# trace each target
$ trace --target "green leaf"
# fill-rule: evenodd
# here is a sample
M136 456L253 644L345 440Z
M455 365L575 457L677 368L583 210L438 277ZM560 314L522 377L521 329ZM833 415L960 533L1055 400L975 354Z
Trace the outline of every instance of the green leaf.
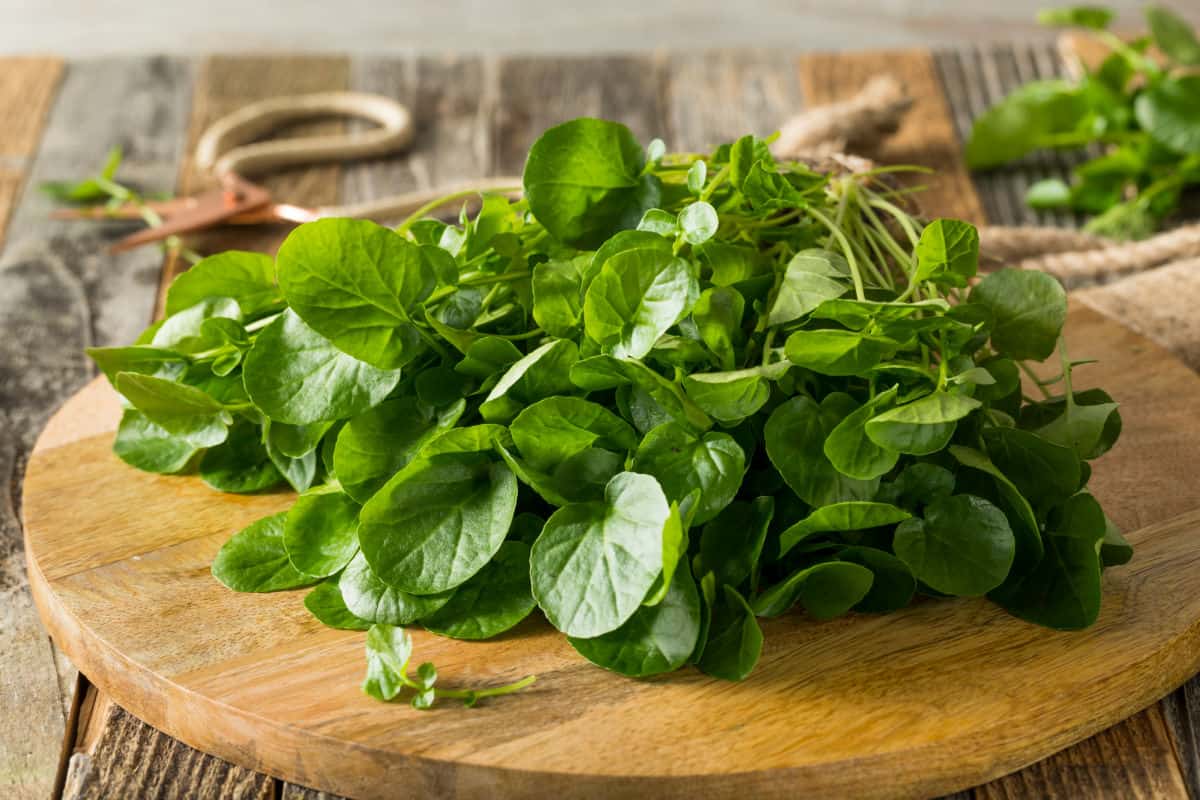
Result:
M873 578L870 590L854 607L855 611L870 613L889 613L905 607L911 602L918 586L909 568L897 557L883 550L861 546L853 546L837 551L838 560L863 566L872 572Z
M836 253L818 249L808 249L798 253L789 261L785 274L772 302L767 319L768 326L785 324L809 314L824 302L838 298L849 290L849 267L844 258Z
M266 438L269 443L279 454L292 458L300 458L314 451L332 427L333 422L322 422L305 425L291 425L284 423L272 422L268 424Z
M507 422L513 419L523 407L540 399L570 392L573 388L570 377L572 367L578 359L578 348L572 340L560 339L547 342L523 357L510 367L491 390L480 409L482 415L488 422Z
M454 426L465 408L461 400L437 416L410 397L390 399L351 419L338 434L333 459L335 471L346 494L360 503L365 503L399 470L415 457L419 451L439 433Z
M1191 66L1200 65L1200 42L1190 24L1164 6L1149 6L1145 12L1147 20L1157 46L1171 59L1178 64Z
M700 541L698 573L714 573L719 584L738 587L755 574L770 523L774 514L775 502L771 496L763 496L749 502L733 501L703 528Z
M949 452L962 465L984 472L993 479L1003 501L1011 513L1010 520L1015 520L1014 533L1017 538L1017 550L1014 562L1014 573L1024 572L1026 568L1042 557L1043 547L1040 524L1029 502L1012 481L981 452L959 445L950 445Z
M383 401L400 380L400 370L383 370L342 352L289 309L260 332L244 363L243 376L246 390L254 404L273 420L299 425L352 417Z
M415 358L424 346L410 316L435 287L438 278L418 247L386 227L364 220L332 218L303 224L292 232L278 250L277 263L279 284L292 311L342 352L381 370L395 370Z
M988 455L997 468L1010 478L1020 493L1036 508L1046 508L1064 501L1078 490L1081 480L1081 461L1072 449L1054 443L1033 433L1013 428L990 427L983 430L982 435Z
M412 644L410 635L402 628L381 624L371 626L366 639L367 671L362 688L365 693L381 701L389 701L395 698L405 685L403 679L407 672L407 666L412 654Z
M702 292L692 311L693 319L701 338L712 353L717 356L723 370L733 370L736 365L735 347L743 338L740 328L745 306L743 295L729 287L713 287Z
M1189 75L1177 78L1167 78L1151 85L1139 94L1134 103L1134 110L1139 124L1154 140L1173 151L1182 154L1200 154L1200 76Z
M858 564L830 560L797 570L779 583L767 589L754 600L753 609L758 616L773 617L787 612L798 602L810 615L819 620L829 620L846 613L867 596L873 581L873 571Z
M458 639L477 640L488 639L510 629L526 617L536 605L530 589L530 549L527 544L517 541L505 541L493 559L478 573L455 590L449 601L433 614L422 619L422 624L432 632Z
M335 629L365 631L371 627L371 623L354 615L346 606L336 578L331 578L319 584L306 595L304 601L305 608L324 625Z
M332 489L321 489L300 495L287 514L284 529L284 545L291 563L300 572L318 577L325 577L342 571L358 551L357 535L359 504L342 492Z
M965 155L968 166L974 169L992 168L1014 160L1038 148L1051 135L1073 131L1088 112L1087 102L1081 91L1064 80L1041 80L1024 84L976 119L965 147Z
M662 251L643 248L621 252L608 258L588 288L584 301L584 322L587 335L617 358L640 358L646 355L662 335L691 309L699 294L695 271L689 262Z
M1123 425L1118 406L1107 392L1099 389L1072 392L1074 407L1068 415L1066 401L1062 396L1022 406L1019 417L1019 427L1032 430L1058 444L1075 449L1080 458L1095 459L1109 450L1119 438Z
M558 396L538 401L521 412L511 424L510 433L522 456L535 468L541 470L552 470L570 458L594 447L623 452L637 448L637 434L626 422L603 406L580 398Z
M891 471L898 461L900 452L875 442L867 435L865 427L870 420L875 417L878 409L891 403L896 395L899 387L893 386L849 414L833 428L823 445L823 451L830 462L838 471L852 478L863 480L871 480L882 476Z
M573 337L582 320L584 291L590 283L589 268L593 256L584 254L568 260L554 260L536 265L532 274L533 312L534 320L552 337Z
M709 269L711 282L718 286L732 286L771 274L771 265L757 251L749 247L710 240L695 250L701 260Z
M698 662L699 669L710 676L733 681L743 680L751 673L760 656L763 642L763 637L754 614L745 600L736 590L726 585L720 602L714 605L706 643Z
M1058 27L1081 27L1096 30L1103 30L1108 27L1114 16L1112 11L1103 7L1082 5L1077 6L1046 9L1040 10L1037 15L1038 23L1045 26Z
M991 335L992 346L1001 354L1017 360L1043 360L1053 353L1066 320L1067 304L1064 288L1052 277L1042 272L1012 269L1004 269L985 276L971 291L969 302L982 304L990 310L995 320Z
M717 232L719 225L719 220L717 212L708 202L698 201L687 205L678 215L678 224L686 241L693 245L700 245L712 238Z
M150 421L173 436L184 440L196 447L213 447L226 439L231 418L221 403L199 389L183 384L147 375L123 372L118 374L115 385L118 392L122 395Z
M1045 555L1032 571L992 592L989 597L1016 616L1041 625L1062 630L1073 630L1088 627L1098 618L1102 597L1100 548L1108 527L1107 520L1095 499L1086 492L1071 497L1050 520L1047 530Z
M247 423L236 423L226 441L206 451L199 464L200 477L209 486L219 491L234 493L253 493L273 487L282 481L283 477L270 459L261 439L258 426Z
M689 192L696 195L700 194L707 180L707 165L702 159L693 162L687 173L687 184Z
M809 397L798 396L778 406L769 417L764 428L764 441L769 458L791 489L810 506L818 507L846 501L871 499L878 487L878 480L856 480L840 473L824 454L823 448L827 433L821 419L821 409Z
M414 460L384 485L361 510L359 534L361 548L375 573L389 585L413 594L435 594L460 585L485 566L500 547L512 521L517 498L517 481L508 467L477 454L459 453Z
M699 436L673 421L655 428L646 434L638 448L633 462L634 470L656 477L669 501L681 501L694 490L700 490L700 499L695 512L695 523L701 524L713 518L734 498L741 484L745 466L745 453L732 437L725 433L711 432Z
M1005 581L1013 562L1015 546L1013 533L1002 511L987 501L971 495L955 495L936 499L925 508L924 519L915 518L904 521L896 529L894 540L895 553L912 571L915 576L936 590L950 595L973 596L985 594Z
M282 296L276 283L274 260L266 254L232 250L205 257L174 279L167 293L164 313L169 317L206 300L214 298L231 298L237 302L243 314L252 316L281 302Z
M86 352L103 372L110 383L114 384L118 373L125 372L154 375L158 377L165 377L164 373L177 366L181 368L187 360L185 355L169 349L149 346L135 346L124 347L88 348Z
M897 349L897 343L885 338L867 335L853 331L836 329L798 330L787 338L785 349L788 359L794 364L825 375L840 376L861 374L877 364Z
M641 362L601 355L581 360L572 366L570 373L571 381L578 387L587 391L600 391L632 383L652 398L672 419L696 430L703 431L713 426L711 419L687 397L679 385L661 376Z
M284 544L284 522L286 513L282 512L256 521L229 539L214 558L211 569L213 576L228 588L241 592L271 592L298 588L315 583L318 579L300 572L289 561Z
M700 601L695 583L685 566L671 582L662 601L655 605L643 605L618 628L594 638L569 637L570 644L592 663L626 676L643 677L673 671L684 665L695 648L700 630Z
M662 530L670 513L666 498L654 477L624 471L613 478L606 489L605 500L567 505L550 516L532 551L531 572L533 594L553 625L571 637L591 638L619 628L641 605L662 569Z
M359 618L373 623L408 624L435 613L451 599L454 590L428 595L415 595L393 588L378 578L361 552L352 558L339 580L339 586L343 600L348 610Z
M780 558L800 542L817 533L855 531L891 525L909 518L913 515L902 509L886 503L866 501L850 501L824 506L813 510L808 516L784 530L780 535Z
M1053 178L1040 180L1032 184L1026 192L1025 201L1032 209L1050 210L1070 207L1072 199L1071 187L1061 179Z
M660 236L669 237L675 236L679 229L677 216L658 208L651 208L644 213L637 226L637 230L656 234Z
M621 230L635 227L644 212L659 205L661 186L655 175L643 174L645 162L641 148L628 128L618 123L598 119L580 118L549 128L531 147L525 166L523 180L525 196L535 217L554 237L567 244L583 248L594 247Z
M951 286L964 287L969 279L976 275L979 255L979 239L977 230L974 225L957 219L936 219L924 228L916 247L917 267L914 280L919 282L931 280Z
M966 395L936 391L917 400L885 411L866 422L865 429L867 436L879 446L898 452L919 455L931 454L944 449L952 436L959 420L981 406L980 402Z
M114 453L124 462L134 467L145 471L163 474L178 473L186 467L200 448L183 438L174 435L152 422L142 413L133 409L125 409L123 413L113 445Z
M688 398L706 414L726 425L734 425L753 415L766 404L770 396L770 383L759 367L746 370L711 373L694 373L684 378L683 385Z

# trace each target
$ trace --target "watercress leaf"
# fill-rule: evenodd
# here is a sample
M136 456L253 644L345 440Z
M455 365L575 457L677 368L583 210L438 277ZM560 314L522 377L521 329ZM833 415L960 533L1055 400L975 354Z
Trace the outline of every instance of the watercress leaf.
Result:
M1048 274L1032 270L1002 269L983 278L971 291L968 302L982 304L990 310L995 321L991 334L992 345L1000 354L1016 360L1044 360L1054 351L1066 319L1067 306L1066 295L1060 283Z
M339 580L339 588L347 609L356 616L369 622L400 625L409 624L434 613L451 600L454 590L426 595L409 594L386 584L372 571L364 555L360 552L353 556Z
M212 447L226 440L230 418L222 404L199 389L183 384L147 375L123 372L116 375L116 390L150 421L174 436L184 440L196 447Z
M654 477L624 471L613 478L606 488L604 500L567 505L552 514L532 549L531 564L532 592L554 627L571 636L589 639L619 628L640 606L662 569L662 530L670 513L666 497Z
M570 368L570 378L573 384L587 391L600 391L628 384L632 384L653 400L662 411L672 419L696 430L703 431L712 426L712 421L698 406L689 399L678 384L663 377L639 361L600 355L580 360Z
M680 502L671 502L669 516L663 528L663 569L643 602L644 606L654 606L662 602L668 592L678 566L682 563L686 566L685 556L690 545L688 530L693 522L694 510L699 500L700 494L699 490L694 490Z
M976 119L965 147L965 155L968 166L974 169L987 169L1012 161L1041 146L1046 137L1075 129L1089 111L1085 96L1079 89L1062 80L1041 80L1024 84Z
M917 267L914 280L919 281L932 280L949 286L964 287L977 272L979 252L979 239L977 230L974 225L957 219L936 219L924 228L916 247Z
M797 253L790 261L772 302L767 320L769 326L785 324L812 312L824 302L840 297L849 290L849 268L842 256L821 249L808 249Z
M1097 502L1088 493L1081 493L1071 498L1050 518L1045 539L1045 554L1032 571L992 592L989 597L1016 616L1051 628L1070 630L1085 628L1096 620L1101 606L1101 563L1099 550L1107 529L1107 521Z
M212 343L203 335L202 330L205 322L213 318L226 318L239 321L242 317L242 311L235 299L224 297L206 299L165 319L152 338L150 344L154 347L162 349L172 349L184 353L196 353L209 348Z
M491 560L510 529L517 497L517 482L510 469L479 454L455 453L414 460L384 485L362 508L359 531L360 546L374 572L387 584L412 594L435 594L462 584Z
M944 449L952 436L959 420L981 406L979 401L965 395L941 391L936 391L912 402L892 408L873 417L864 424L867 437L879 446L902 453L917 455L927 455Z
M557 337L573 337L582 319L584 291L590 282L588 268L592 258L591 254L584 254L568 260L552 260L535 266L532 273L533 318L549 335Z
M488 639L510 629L530 614L536 604L531 593L529 571L530 546L521 541L505 541L494 557L481 571L455 590L447 603L434 613L422 619L422 624L431 632L457 639L477 640Z
M187 439L176 436L152 422L142 413L134 409L124 409L113 445L114 453L124 462L134 467L145 471L163 474L177 473L184 469L200 449Z
M679 213L678 224L685 240L691 245L700 245L712 238L717 232L719 225L719 220L716 210L708 203L704 201L698 201L688 205Z
M819 620L829 620L846 613L865 598L871 587L874 576L871 570L856 563L835 561L827 561L797 570L779 583L763 591L751 604L757 616L773 617L786 613L798 602L810 615Z
M175 278L167 292L164 312L169 317L206 300L214 298L233 298L246 316L253 316L280 303L282 297L276 281L274 260L268 254L231 250L205 257Z
M1042 25L1056 27L1082 27L1097 30L1103 30L1107 28L1113 19L1113 12L1106 8L1095 6L1080 5L1067 7L1044 9L1039 11L1037 15L1037 22Z
M277 422L268 422L266 440L279 454L291 458L300 458L314 451L333 426L333 422L321 422L304 425L293 425Z
M579 357L576 343L568 339L559 339L547 342L523 357L511 366L494 386L480 408L481 415L489 422L498 423L511 421L524 406L540 399L570 392L574 387L570 379L571 369Z
M1133 553L1132 545L1125 539L1121 532L1112 521L1105 516L1106 524L1105 533L1100 546L1100 555L1103 567L1127 564L1131 560Z
M824 506L813 510L808 516L784 530L780 535L780 556L784 555L802 541L818 533L855 531L891 525L909 519L912 515L903 509L887 503L864 501L849 501Z
M758 368L714 373L694 373L684 378L683 386L687 395L703 412L726 425L735 425L759 411L767 402L770 396L770 383Z
M1065 397L1056 397L1037 403L1027 404L1021 407L1018 423L1021 428L1038 431L1040 435L1065 446L1075 447L1073 443L1090 444L1092 435L1097 435L1094 446L1088 449L1076 449L1081 458L1094 459L1108 451L1119 438L1123 423L1117 405L1108 393L1099 388L1073 392L1075 407L1070 420L1063 419L1066 413ZM1084 406L1101 406L1100 411L1080 413ZM1057 421L1058 425L1051 429L1049 438L1044 429ZM1103 419L1098 435L1094 430L1094 424ZM1060 439L1055 437L1055 433L1066 434Z
M646 355L664 333L691 309L699 294L696 272L689 262L660 250L642 248L618 253L608 258L590 285L584 299L584 324L587 335L615 357L641 358Z
M714 432L697 435L678 423L670 422L649 431L638 446L633 463L635 471L655 476L669 500L680 501L694 490L700 489L700 498L695 510L695 523L701 524L711 519L732 501L741 485L745 466L745 453L729 434Z
M371 627L366 638L367 672L362 688L365 693L379 700L389 701L395 698L405 685L403 681L412 652L411 636L402 628L384 624L376 624Z
M1010 478L1021 494L1028 499L1034 508L1047 508L1063 501L1076 492L1080 485L1080 459L1071 448L1062 446L1031 432L1008 427L988 427L981 434L992 463Z
M889 613L905 607L911 602L917 587L916 581L908 567L896 556L883 550L861 546L853 546L838 550L837 555L838 560L860 565L870 570L873 578L869 591L852 609L856 611L870 613Z
M741 285L748 281L770 275L772 270L770 264L755 250L747 246L724 243L710 240L695 251L709 271L709 279L714 285L721 286Z
M225 586L238 592L271 592L298 588L315 583L318 579L300 572L294 568L288 558L284 543L284 523L286 512L281 512L256 521L229 539L214 558L211 569L213 576Z
M847 415L831 431L823 444L823 451L830 462L838 471L852 478L869 480L880 477L891 471L899 459L899 452L875 441L867 435L865 428L868 422L875 417L879 409L892 403L898 391L898 386L893 386Z
M755 575L769 526L774 514L775 502L771 496L763 496L748 502L734 501L703 527L698 560L700 574L712 572L720 584L738 587Z
M1200 76L1190 75L1176 78L1169 78L1153 83L1140 93L1134 102L1134 110L1139 124L1159 143L1173 151L1183 154L1200 154Z
M636 230L653 233L660 236L673 237L679 230L677 216L658 208L652 208L645 212L638 224Z
M672 671L684 665L695 648L700 630L700 600L694 580L685 567L671 581L661 602L655 605L643 605L618 628L594 638L569 637L570 644L592 663L626 676L643 677Z
M502 425L488 424L480 424L472 426L448 428L437 433L419 450L418 455L425 458L431 458L436 455L450 453L474 453L491 451L506 433L506 429Z
M1191 66L1200 65L1200 41L1189 24L1166 7L1154 5L1147 8L1145 14L1156 44L1168 57L1178 64Z
M302 494L287 513L284 528L284 544L290 561L297 570L309 575L324 577L334 574L344 569L358 551L357 535L359 504L342 492L331 488L322 488Z
M711 617L702 651L698 658L697 665L700 670L710 676L733 681L743 680L751 673L760 656L763 642L763 636L753 612L743 597L735 589L725 585L721 599L712 605Z
M1030 186L1025 195L1025 201L1031 208L1043 210L1051 210L1069 207L1072 201L1072 189L1066 182L1056 178L1038 180Z
M633 228L646 210L658 206L661 190L660 180L652 174L643 174L645 162L641 148L628 128L618 123L598 119L580 118L549 128L531 147L525 166L523 180L525 195L534 216L554 237L567 244L579 247L594 247L621 230Z
M302 456L294 457L284 454L274 447L269 432L265 444L268 456L276 468L291 487L297 492L303 492L310 488L315 481L318 467L318 455L315 449Z
M1081 458L1092 458L1108 449L1105 445L1112 418L1117 415L1118 404L1110 402L1081 405L1065 406L1062 414L1037 430L1037 434L1047 440L1072 450Z
M535 469L552 470L568 459L590 448L596 447L623 452L637 447L637 435L630 425L603 406L580 398L559 396L544 399L528 407L513 420L510 430L514 442L522 455Z
M785 344L785 352L792 363L825 375L840 376L861 374L877 364L897 349L898 343L882 337L866 335L855 331L835 329L798 330L789 336Z
M299 425L351 417L383 401L400 380L400 371L380 369L343 352L309 326L289 308L259 333L244 362L243 375L246 390L254 404L272 420Z
M305 597L304 602L305 608L325 626L341 630L366 631L371 627L371 623L356 616L346 606L336 578L330 578L314 587Z
M792 490L809 505L817 507L845 501L872 499L878 487L878 480L858 480L842 474L830 462L823 452L823 445L828 433L822 423L820 407L811 399L805 396L798 396L776 407L766 422L763 437L770 460Z
M486 336L472 341L464 350L464 358L455 365L456 372L484 381L499 373L522 359L522 353L513 343L503 338L492 336Z
M1029 502L1012 481L985 454L973 449L958 445L951 445L948 450L958 462L973 469L983 472L992 478L1006 507L1010 510L1010 523L1017 540L1017 547L1012 574L1020 574L1042 557L1043 547L1040 524Z
M420 450L437 434L454 426L463 413L464 404L461 400L436 416L410 396L388 400L351 419L339 432L333 458L335 471L346 494L360 503L365 503L393 475L415 457Z
M723 370L733 370L736 365L735 345L740 343L743 338L740 329L745 307L744 297L732 287L715 287L702 291L692 311L693 319L701 338L712 353L717 356Z
M283 477L269 458L257 425L240 421L232 427L226 441L206 451L199 464L200 477L209 486L219 491L234 493L251 493L271 488L282 481Z
M1000 585L1006 578L1013 563L1015 544L1013 533L1003 512L987 501L971 495L955 495L936 499L925 508L924 518L913 518L900 523L896 530L893 543L896 555L910 568L916 577L937 591L952 595L967 596L983 595Z
M891 492L887 496L892 502L909 509L914 509L938 497L952 494L955 486L955 474L944 467L924 462L916 462L905 467L891 484L881 487L879 500L884 500L885 488Z
M364 220L328 218L296 227L281 246L277 257L278 281L291 310L303 321L342 352L381 370L394 370L412 360L424 347L410 316L437 284L437 276L418 246L386 227Z
M87 348L86 352L93 360L111 383L115 384L116 375L121 372L156 375L158 377L167 377L163 373L186 364L186 358L183 354L169 349L150 346L135 346L124 347Z

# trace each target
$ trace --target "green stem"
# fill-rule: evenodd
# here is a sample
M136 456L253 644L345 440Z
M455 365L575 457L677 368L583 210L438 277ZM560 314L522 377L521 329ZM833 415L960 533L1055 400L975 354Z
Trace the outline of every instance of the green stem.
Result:
M810 208L809 213L830 231L833 236L838 240L849 265L857 299L861 301L866 300L863 280L853 250L843 232L835 226L829 218L814 208Z
M480 698L501 696L517 692L533 684L536 680L536 675L530 675L515 682L500 686L474 690L457 690L434 688L435 694L440 697L465 699L471 697ZM420 687L411 682L406 678L405 683L419 691Z
M705 202L711 197L716 188L727 179L732 168L727 164L718 171L703 189L698 199Z
M1043 383L1028 365L1025 361L1016 361L1017 365L1038 388L1045 399L1049 398L1050 394Z
M422 205L400 223L394 230L403 236L418 221L434 210L453 201L482 194L484 190L476 188L462 190L438 197ZM520 187L500 187L486 190L490 193L506 194L520 190Z

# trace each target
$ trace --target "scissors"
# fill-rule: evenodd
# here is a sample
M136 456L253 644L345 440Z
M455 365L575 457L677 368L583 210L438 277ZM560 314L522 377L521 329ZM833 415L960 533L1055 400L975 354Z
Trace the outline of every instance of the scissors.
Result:
M157 202L127 203L119 206L61 210L54 213L56 218L125 219L142 218L148 209L158 215L163 223L136 232L117 241L110 248L114 253L223 224L302 223L325 217L394 218L421 210L445 195L470 189L520 194L521 178L508 176L472 180L461 184L416 191L351 205L311 208L275 201L269 190L247 178L289 166L388 155L407 150L415 136L412 115L403 104L382 95L352 92L333 92L266 99L246 106L214 122L199 139L193 156L196 166L214 175L217 186L196 195ZM377 126L365 131L298 138L256 141L280 127L311 118L339 116L369 120Z

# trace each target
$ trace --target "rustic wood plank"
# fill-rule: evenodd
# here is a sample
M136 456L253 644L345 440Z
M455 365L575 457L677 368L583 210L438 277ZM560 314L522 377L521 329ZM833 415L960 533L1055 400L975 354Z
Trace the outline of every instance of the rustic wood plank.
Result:
M60 674L58 661L33 609L25 582L18 500L26 455L49 413L93 373L82 351L85 346L128 341L149 317L160 260L153 251L114 259L103 250L119 227L49 221L50 202L39 193L26 191L11 216L7 246L0 261L0 314L6 335L0 339L0 475L7 489L0 507L0 659L6 674L0 684L0 796L43 799L54 786L62 745L73 667ZM94 171L111 145L123 145L126 155L125 176L156 190L171 187L183 129L190 74L187 64L174 58L79 62L66 72L27 176L29 185L48 179L77 178ZM37 139L34 121L46 99L35 99L33 115L17 128L19 139L33 151L29 138ZM52 85L52 76L42 76L42 87Z
M179 186L182 193L194 192L212 185L212 176L199 169L192 158L195 144L208 126L221 117L253 101L274 97L346 89L349 84L349 59L337 56L215 56L204 60L199 69L191 108L186 151L179 167ZM338 163L290 168L268 175L251 177L269 189L277 200L305 205L331 204L337 201L342 168ZM290 228L282 225L222 228L192 236L188 244L202 255L233 247L272 252ZM345 125L341 120L329 119L295 124L273 136L299 136L342 131ZM162 270L159 298L159 311L169 283L189 265L182 258L168 258Z
M937 170L933 175L904 176L904 180L928 186L916 199L928 213L952 214L968 221L983 222L984 212L963 163L961 149L931 53L922 50L805 54L800 59L800 84L807 105L819 105L847 98L874 76L883 72L895 76L915 101L898 131L878 148L877 158L886 163L919 164Z
M29 161L35 151L46 116L61 77L63 66L61 59L42 57L0 57L0 246L3 245L8 220L23 184Z
M777 130L786 118L801 108L801 95L794 56L780 51L744 51L740 50L674 55L669 60L666 101L671 139L667 142L669 149L696 152L709 152L717 145L749 133L764 137Z
M670 140L663 100L666 78L666 57L661 55L566 58L562 59L516 58L502 60L498 67L499 101L494 111L493 168L496 174L521 174L529 146L545 128L578 116L597 116L619 121L629 126L639 141L646 142L655 137Z

